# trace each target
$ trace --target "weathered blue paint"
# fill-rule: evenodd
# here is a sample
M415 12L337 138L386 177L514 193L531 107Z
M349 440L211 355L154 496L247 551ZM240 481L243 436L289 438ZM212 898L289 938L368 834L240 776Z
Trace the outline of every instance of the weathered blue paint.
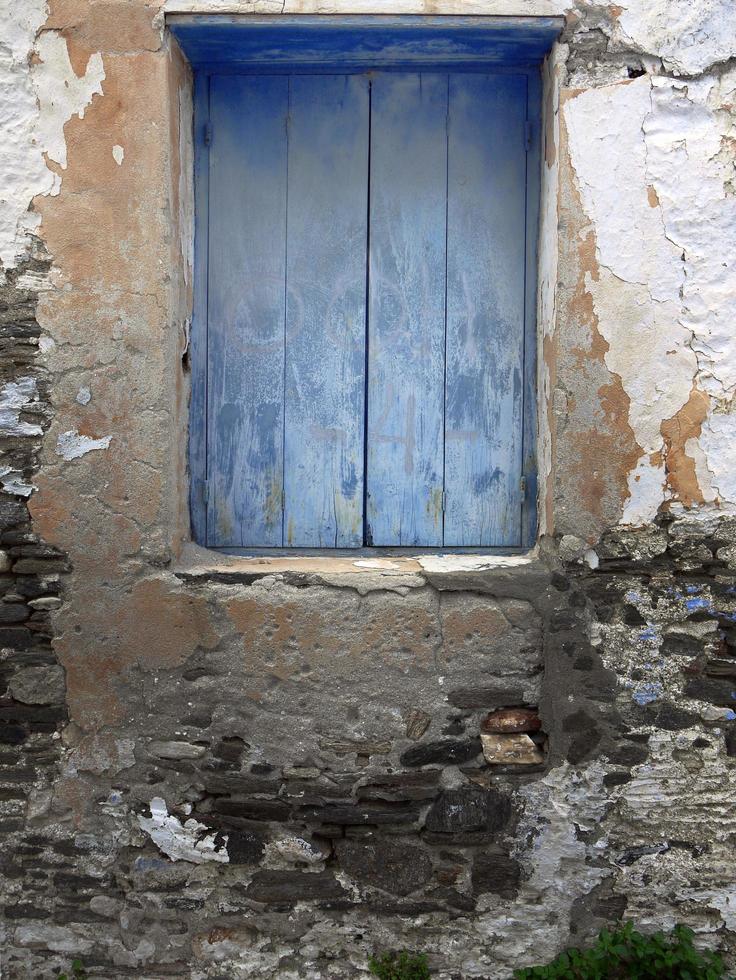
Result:
M446 138L448 75L404 73L376 75L372 90L368 346L367 495L367 521L373 546L442 545L443 413L447 159Z
M521 547L531 548L536 541L538 510L537 453L537 308L538 232L540 217L541 156L542 141L541 122L542 88L540 72L526 72L527 86L526 124L527 132L527 148L525 178L526 198L525 253L524 361L523 366L523 434L522 473L525 483L522 494Z
M368 79L363 75L303 75L290 78L288 145L287 286L285 397L285 547L359 548L363 542L364 407L366 315L365 302L369 109Z
M210 85L210 114L214 137L208 153L210 166L208 328L208 494L207 543L212 546L282 546L282 528L286 204L288 79L283 76L214 76Z
M444 541L447 546L521 545L522 391L523 386L525 255L526 79L525 75L451 75L448 126L447 332L445 447L445 480L446 502Z
M192 335L191 502L195 540L230 550L385 547L510 548L532 544L536 527L534 390L536 225L538 220L539 85L536 71L495 72L256 75L197 75L195 139L196 197L194 322ZM373 88L370 225L367 218L369 84ZM363 458L367 461L367 516L371 534L363 536ZM532 147L525 155L523 122L532 120ZM486 441L488 452L479 454L470 430ZM476 368L484 345L489 356L485 373ZM212 146L204 141L205 122L211 122ZM517 481L522 472L528 481L525 495ZM367 380L367 418L362 397Z
M230 68L240 70L270 70L276 67L291 71L297 68L341 68L418 67L512 65L532 65L540 63L565 24L563 18L530 17L366 16L285 16L169 15L167 24L192 64L197 67Z
M189 359L191 375L189 442L190 489L190 510L193 540L203 544L207 542L207 482L207 384L208 366L207 335L209 170L208 147L205 137L205 122L209 117L209 77L199 73L195 78L194 93L194 126L193 135L195 178L195 253L193 295L193 313L190 334Z

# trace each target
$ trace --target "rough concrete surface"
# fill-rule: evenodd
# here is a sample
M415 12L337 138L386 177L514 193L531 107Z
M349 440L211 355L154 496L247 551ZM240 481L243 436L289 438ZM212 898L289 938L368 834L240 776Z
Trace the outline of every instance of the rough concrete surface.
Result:
M303 2L258 0L27 0L0 4L3 138L0 142L0 810L1 971L7 978L53 978L79 956L91 977L321 979L366 976L369 954L399 947L427 952L437 978L503 978L625 917L647 930L688 922L701 945L722 950L733 965L736 946L736 895L730 870L735 825L736 683L736 351L732 326L736 309L736 10L730 0L578 0ZM540 542L528 556L227 560L191 545L186 501L187 343L192 296L191 74L165 29L165 12L563 14L566 27L546 63L539 292ZM493 729L493 718L515 718L516 731Z

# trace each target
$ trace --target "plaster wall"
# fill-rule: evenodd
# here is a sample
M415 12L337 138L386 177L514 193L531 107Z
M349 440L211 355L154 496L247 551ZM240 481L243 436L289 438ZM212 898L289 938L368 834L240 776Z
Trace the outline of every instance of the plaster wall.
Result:
M31 0L0 7L6 41L0 53L5 138L0 143L0 337L4 353L0 376L0 667L3 681L0 827L7 840L0 884L4 905L2 965L8 977L52 976L80 954L92 976L341 977L366 975L367 955L381 948L427 949L437 976L502 977L625 915L648 929L688 920L702 943L733 954L736 901L727 863L733 825L736 511L733 318L736 293L736 11L728 0L566 4L557 0L324 3L259 0ZM189 543L186 469L187 355L192 294L191 76L165 29L165 12L394 13L564 15L566 27L546 64L539 289L541 541L532 555L514 558L218 560ZM481 752L479 729L488 711L521 705L540 713L542 763L490 765Z

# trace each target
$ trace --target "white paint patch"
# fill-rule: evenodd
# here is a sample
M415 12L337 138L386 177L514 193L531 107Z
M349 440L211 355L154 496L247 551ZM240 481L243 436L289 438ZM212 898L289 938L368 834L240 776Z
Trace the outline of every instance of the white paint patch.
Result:
M81 405L87 405L90 401L92 396L89 387L80 387L80 388L76 396L76 401Z
M53 183L53 176L45 165L40 148L34 144L38 107L30 72L29 61L37 31L46 19L46 0L24 0L23 3L4 2L0 19L3 40L0 46L0 103L3 107L3 137L0 141L0 261L6 268L13 265L23 249L26 229L38 227L38 215L28 221L27 210L32 199L36 193L48 193Z
M228 838L224 836L221 843L215 844L216 834L193 818L188 818L183 825L177 817L168 814L166 803L162 798L153 798L150 804L151 818L138 815L137 819L140 826L151 838L158 848L174 861L183 860L198 864L210 861L228 863L229 857L225 846Z
M108 449L112 437L108 436L96 439L80 434L75 430L70 430L59 434L55 452L65 460L70 461L81 457L92 451Z
M39 351L44 354L49 352L55 348L56 344L52 337L43 334L39 339Z
M112 155L114 159L118 166L122 165L124 158L124 149L121 145L115 144L112 148Z
M0 103L3 107L3 138L0 142L0 262L6 268L15 265L28 246L28 235L39 227L40 215L28 211L35 196L59 193L60 178L48 168L44 156L62 167L66 167L66 149L63 130L65 122L75 113L82 116L94 93L102 93L101 83L104 76L101 55L93 54L82 79L76 76L69 60L65 41L58 32L48 31L37 35L47 16L46 0L24 0L16 3L4 2L0 14L1 43L0 48Z
M416 560L425 571L437 573L442 572L455 572L480 571L498 568L515 568L530 564L535 558L535 554L529 553L522 555L475 556L463 554L455 555L434 555L418 556Z
M610 347L604 358L630 398L629 421L643 454L629 477L629 496L621 522L640 525L652 519L667 498L661 426L685 405L694 384L722 404L736 392L736 335L731 327L736 320L736 199L726 193L727 182L733 175L732 153L725 152L728 124L713 110L732 101L736 87L735 71L718 80L681 81L649 76L584 92L566 102L564 114L569 136L570 153L583 204L595 232L600 273L587 279L601 333ZM722 409L706 421L699 444L687 447L699 473L711 475L703 489L727 508L736 510L736 491L732 451L723 451L736 440L736 416Z
M7 436L37 436L43 434L42 427L35 423L31 423L20 420L20 414L22 410L32 403L38 400L37 384L34 377L22 377L16 382L7 382L0 390L0 434Z
M714 65L736 56L736 4L731 0L628 0L624 0L623 9L618 20L617 40L642 52L654 55L662 59L665 69L676 74L699 74Z
M35 50L39 60L34 66L32 74L39 104L40 113L37 125L37 131L41 146L49 159L65 169L67 165L67 156L64 125L75 114L81 119L95 94L103 95L102 82L105 78L102 57L98 52L90 56L83 77L76 76L70 61L66 41L58 31L44 31L37 39ZM53 191L58 194L58 184Z
M194 172L193 155L193 131L192 126L193 114L192 91L191 86L187 85L179 89L178 97L179 117L179 171L178 190L179 212L178 218L180 246L185 282L189 283L193 267L194 219L194 190L192 176Z
M10 494L28 498L37 487L24 481L22 473L9 466L0 466L0 486L2 486L3 491Z

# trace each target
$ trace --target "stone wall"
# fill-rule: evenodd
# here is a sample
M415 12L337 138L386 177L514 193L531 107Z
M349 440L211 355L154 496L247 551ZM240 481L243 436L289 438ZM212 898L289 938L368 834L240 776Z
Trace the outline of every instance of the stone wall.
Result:
M736 491L733 482L733 349L735 8L725 0L561 4L554 0L393 3L395 12L565 14L567 27L547 63L540 285L542 538L532 555L506 558L222 559L190 545L186 509L187 348L191 302L191 77L165 32L159 0L31 0L3 14L7 43L0 55L0 89L12 92L0 163L6 197L0 204L0 545L2 704L0 739L2 970L10 978L53 978L79 955L92 977L295 978L364 977L369 954L398 947L426 951L438 978L502 978L624 917L649 930L687 921L703 945L735 954L736 896L728 867L735 825ZM192 0L175 8L257 12L368 12L386 5L255 0L215 4Z

